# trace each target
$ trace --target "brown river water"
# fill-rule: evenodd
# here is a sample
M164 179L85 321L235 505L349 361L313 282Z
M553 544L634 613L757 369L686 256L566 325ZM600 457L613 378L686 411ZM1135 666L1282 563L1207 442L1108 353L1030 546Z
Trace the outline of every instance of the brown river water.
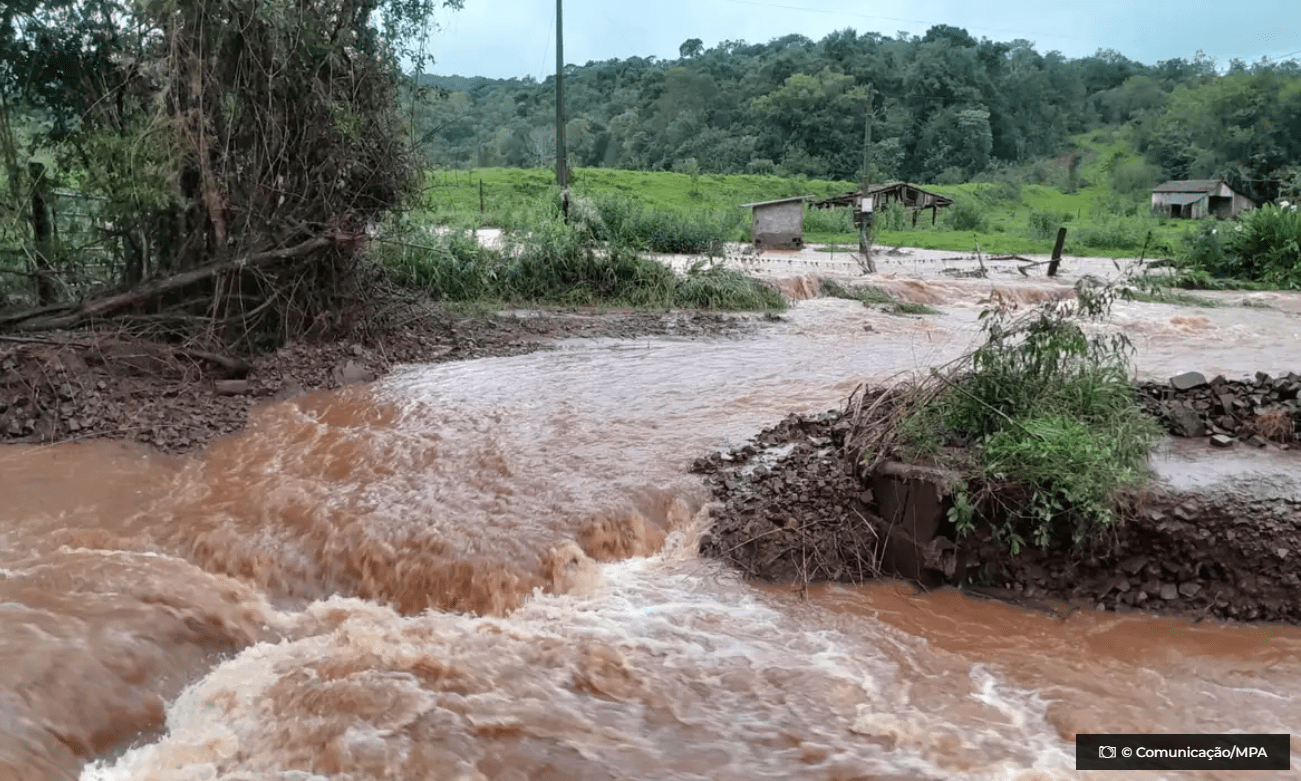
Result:
M882 380L953 358L976 338L976 314L991 282L898 279L882 283L944 311L923 319L890 316L838 299L798 302L782 321L735 340L570 340L545 353L405 369L375 385L264 405L247 430L193 457L168 457L113 443L0 448L0 779L510 779L1069 779L1089 776L1074 770L1074 734L1082 732L1286 732L1301 736L1301 630L1085 612L1062 619L945 592L918 594L900 584L792 588L752 585L694 551L707 517L706 495L687 467L696 456L741 442L790 412L834 408L863 379ZM1155 375L1188 369L1236 375L1301 367L1301 298L1272 293L1275 308L1121 304L1115 322L1135 339L1141 370ZM1048 286L1009 278L1004 287L1022 301L1041 299ZM1233 773L1194 772L1169 778L1236 778ZM1301 761L1301 739L1292 738L1292 766Z

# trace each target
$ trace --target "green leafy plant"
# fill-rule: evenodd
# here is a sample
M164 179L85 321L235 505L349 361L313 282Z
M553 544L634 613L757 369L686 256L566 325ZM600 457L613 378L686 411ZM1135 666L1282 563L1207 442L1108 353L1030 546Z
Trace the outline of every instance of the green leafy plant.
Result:
M1268 204L1258 209L1245 213L1239 224L1226 231L1225 254L1236 259L1240 273L1248 278L1262 281L1272 286L1287 289L1301 289L1301 214L1292 203L1285 206Z
M508 302L661 308L684 307L723 310L783 310L786 303L777 288L708 259L701 259L680 276L662 262L642 256L634 237L613 235L592 203L576 198L571 204L569 221L562 218L558 208L536 211L527 227L508 235L501 250L483 248L472 230L444 230L431 235L421 226L394 224L378 237L371 251L372 257L394 271L398 279L447 303Z
M1192 279L1230 278L1259 283L1272 288L1301 289L1301 214L1289 202L1286 206L1269 204L1244 214L1236 224L1217 221L1203 223L1186 241L1183 256L1184 264Z
M984 211L978 204L970 200L959 200L945 210L945 218L948 224L953 230L983 232L988 230L988 221Z
M1084 329L1084 322L1104 318L1117 298L1128 294L1128 286L1099 284L1087 278L1076 285L1076 299L1047 301L1028 313L1014 316L1014 307L998 299L981 316L985 341L947 376L939 375L932 394L905 412L895 428L905 457L943 459L946 447L970 452L966 489L960 491L950 518L968 533L978 519L991 525L995 537L1015 553L1029 540L1044 547L1066 531L1075 544L1115 521L1110 499L1117 489L1138 483L1146 473L1146 457L1162 433L1158 425L1139 408L1130 377L1131 344L1121 334L1096 334ZM998 501L1000 486L1022 486L1028 498L1014 502Z
M590 199L595 211L591 223L595 238L652 252L669 253L720 255L726 242L735 232L742 219L740 210L718 211L651 210L630 198L617 195L601 194Z
M817 209L810 208L805 210L803 222L804 231L809 234L850 234L856 231L853 221L851 210L847 208Z
M1029 216L1029 234L1031 238L1044 240L1054 238L1059 228L1071 221L1072 215L1062 212L1032 210Z

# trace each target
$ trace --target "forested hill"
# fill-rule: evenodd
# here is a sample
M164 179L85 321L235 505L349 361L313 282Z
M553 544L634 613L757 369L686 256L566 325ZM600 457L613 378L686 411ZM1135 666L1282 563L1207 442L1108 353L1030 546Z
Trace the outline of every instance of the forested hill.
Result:
M1110 50L1076 60L1037 51L1031 42L977 40L958 27L936 26L921 37L890 37L845 29L816 42L795 34L761 44L728 41L706 50L696 38L683 43L677 60L634 57L567 67L565 85L568 149L573 166L781 173L852 179L861 173L865 112L870 88L874 113L872 154L877 177L942 182L966 180L1001 165L1061 154L1070 135L1104 124L1129 127L1131 141L1163 175L1173 178L1228 177L1260 197L1272 197L1289 166L1301 165L1301 68L1294 61L1248 65L1236 61L1220 71L1203 55L1145 65ZM425 76L421 82L433 87L418 104L417 124L434 164L447 167L550 165L554 158L554 78L497 80L456 76Z

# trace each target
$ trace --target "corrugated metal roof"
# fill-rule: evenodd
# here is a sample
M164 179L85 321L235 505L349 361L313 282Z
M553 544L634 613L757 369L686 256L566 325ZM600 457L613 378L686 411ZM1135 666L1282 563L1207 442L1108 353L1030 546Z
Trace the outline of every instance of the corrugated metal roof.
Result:
M1154 188L1153 192L1160 193L1199 193L1204 194L1225 183L1221 180L1186 180L1184 181L1168 181Z
M1177 193L1173 194L1165 201L1167 204L1183 206L1201 201L1207 198L1207 193L1202 192L1200 193Z
M750 208L792 202L809 200L810 196L798 196L762 202L743 204L738 208Z
M868 190L869 194L874 196L894 190L910 189L930 198L935 206L947 206L954 202L953 198L930 191L909 183L896 181L871 185ZM835 205L847 205L860 196L862 188L842 194L814 202L815 207ZM930 208L929 204L924 208Z

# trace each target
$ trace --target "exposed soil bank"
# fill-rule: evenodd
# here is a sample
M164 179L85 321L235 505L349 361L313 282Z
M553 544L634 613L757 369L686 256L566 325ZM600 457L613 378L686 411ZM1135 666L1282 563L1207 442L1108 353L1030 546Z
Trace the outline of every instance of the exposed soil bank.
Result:
M1045 551L1032 547L1013 557L980 533L955 542L953 526L942 519L932 532L914 539L907 529L920 528L927 513L943 519L946 502L926 481L895 481L918 489L900 511L890 488L869 490L845 464L839 452L849 425L839 411L813 416L791 416L740 449L698 460L692 470L705 475L721 507L700 548L703 555L725 559L753 577L778 582L823 581L858 582L879 575L904 575L927 586L956 585L973 592L1056 612L1075 609L1138 610L1163 614L1301 623L1301 496L1252 496L1226 492L1196 493L1155 486L1125 498L1120 514L1123 521L1083 553L1072 553L1061 543Z
M548 348L555 339L577 337L635 338L645 336L679 336L689 338L741 333L753 329L763 316L732 316L696 312L586 311L527 310L483 318L454 317L435 312L401 327L354 341L292 344L274 353L247 360L183 350L173 345L118 338L116 333L65 332L26 337L0 335L0 443L48 443L96 438L123 439L146 443L168 453L198 451L215 438L243 428L251 408L258 403L374 380L398 364L429 363L520 354Z

